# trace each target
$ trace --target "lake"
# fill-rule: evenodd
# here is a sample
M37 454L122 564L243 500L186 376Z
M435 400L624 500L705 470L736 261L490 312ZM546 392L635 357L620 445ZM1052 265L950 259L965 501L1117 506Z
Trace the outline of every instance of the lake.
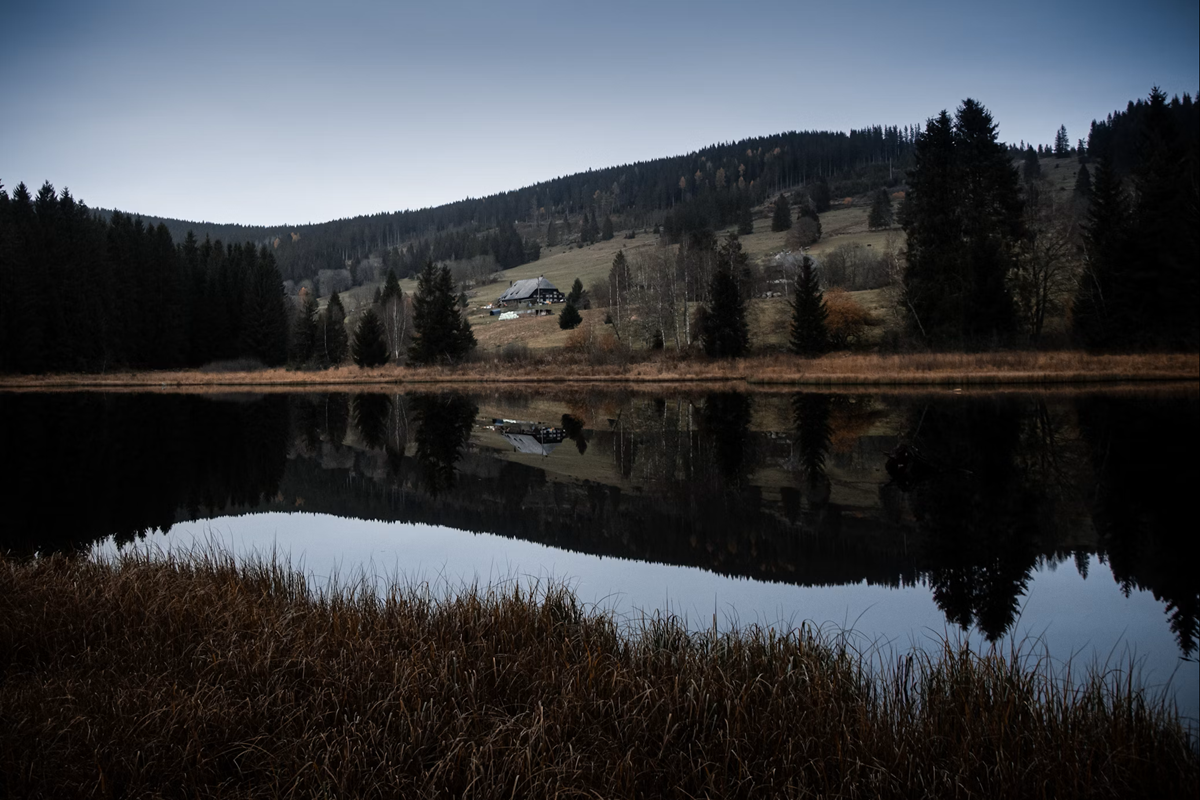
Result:
M1200 603L1193 497L1198 488L1200 402L1194 386L1077 391L766 392L746 393L690 387L631 392L599 388L287 394L0 393L2 451L10 466L0 492L8 513L0 547L22 554L55 551L114 553L129 548L181 549L218 544L239 556L281 554L315 579L421 582L443 596L466 584L569 583L581 599L635 624L647 616L672 612L693 628L810 625L847 633L860 649L889 653L951 640L1065 660L1123 670L1133 660L1151 688L1167 686L1188 718L1200 717L1197 661Z

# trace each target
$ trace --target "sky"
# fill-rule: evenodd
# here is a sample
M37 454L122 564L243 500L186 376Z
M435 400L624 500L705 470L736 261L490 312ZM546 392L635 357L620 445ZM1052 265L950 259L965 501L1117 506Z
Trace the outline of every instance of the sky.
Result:
M710 144L790 130L847 130L875 125L914 125L972 96L992 112L1004 142L1051 143L1060 124L1073 141L1086 135L1089 124L1159 86L1170 95L1197 94L1200 78L1200 5L1193 0L975 3L930 1L718 2L428 2L80 2L0 0L0 42L7 56L0 77L0 181L9 190L22 180L35 191L46 180L92 206L198 221L268 225L298 224L433 205L500 192L575 172L690 152Z

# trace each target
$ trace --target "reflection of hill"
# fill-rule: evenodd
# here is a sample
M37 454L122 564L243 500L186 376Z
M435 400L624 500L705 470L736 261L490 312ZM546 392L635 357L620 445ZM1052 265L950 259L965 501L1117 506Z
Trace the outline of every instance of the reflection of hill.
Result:
M359 452L354 470L326 470L315 459L297 458L290 461L279 490L285 499L279 509L294 508L295 498L303 498L303 510L351 517L437 524L475 532L487 532L589 554L699 567L724 574L807 585L827 585L866 581L890 586L914 581L915 567L904 555L901 531L883 522L847 517L821 533L792 523L762 507L760 494L753 491L680 505L675 498L633 494L602 484L548 481L544 470L470 453L459 463L458 487L433 499L419 489L412 479L414 468L412 457L390 475L382 454Z

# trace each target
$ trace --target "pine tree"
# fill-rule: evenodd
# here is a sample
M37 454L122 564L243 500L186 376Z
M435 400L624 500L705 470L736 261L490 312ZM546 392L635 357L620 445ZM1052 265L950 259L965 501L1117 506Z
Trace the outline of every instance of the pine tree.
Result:
M610 216L606 215L604 219L600 240L604 241L608 241L614 238L614 233L613 224Z
M709 305L702 317L703 321L700 332L701 341L707 356L719 358L734 358L743 356L749 348L749 332L744 301L739 286L740 273L746 267L747 258L742 250L736 235L730 235L718 251L716 267L710 284Z
M828 350L829 338L826 324L828 313L812 259L805 255L802 260L793 302L791 303L792 313L790 348L793 353L809 357L820 355Z
M1087 222L1084 231L1085 261L1073 307L1072 321L1075 335L1090 348L1104 348L1128 342L1134 322L1130 307L1127 268L1129 257L1129 212L1121 186L1108 158L1103 156L1098 162Z
M333 292L330 297L321 322L321 348L324 364L337 366L346 359L348 352L348 338L344 322L346 315L343 305L337 292Z
M901 217L909 242L903 292L910 332L931 343L991 344L1014 331L1017 317L1006 279L1012 267L1017 239L1020 233L1022 208L1017 172L1012 165L1006 148L998 142L995 124L984 106L968 98L959 108L953 122L945 111L927 124L925 131L918 135L914 155L915 167L909 174L909 188Z
M418 279L418 288L413 300L414 341L409 349L409 358L414 364L452 363L462 360L477 344L469 324L459 311L449 266L435 267L432 261L428 261Z
M1162 348L1194 350L1200 344L1197 254L1197 226L1196 136L1183 133L1171 113L1165 94L1156 86L1151 92L1145 111L1138 151L1139 158L1132 176L1136 200L1133 210L1133 235L1137 251L1130 263L1130 291L1134 306L1136 337L1141 344Z
M360 318L354 334L351 351L354 362L361 368L367 368L380 366L386 363L389 355L383 325L373 309L368 308Z
M559 234L557 225L552 216L547 227L547 231L546 235L548 247L556 246L559 242Z
M394 271L389 268L386 275L382 292L380 294L380 303L386 303L393 298L401 299L403 294L399 284L398 279Z
M880 188L875 194L868 218L868 224L870 229L874 230L888 228L893 224L893 215L891 199L886 189Z
M1025 151L1022 169L1022 175L1026 184L1031 184L1037 180L1041 175L1040 163L1036 151L1030 146Z
M1075 182L1073 191L1075 196L1086 201L1091 198L1092 188L1090 174L1086 165L1081 165Z
M809 190L809 194L815 209L819 213L823 213L829 211L831 206L831 190L825 179L821 178L818 182L813 185Z
M739 205L739 210L737 232L739 236L749 235L753 234L754 230L751 205L747 197Z
M566 302L570 303L573 305L578 306L584 290L584 286L579 278L576 278L573 283L571 289L566 298Z
M582 323L582 318L572 301L568 298L559 316L559 327L563 330L572 330Z
M291 362L298 367L311 362L316 354L319 331L318 320L318 305L316 299L309 294L305 299L294 320L291 338Z
M1070 149L1070 144L1065 125L1059 127L1059 129L1056 135L1054 145L1054 154L1056 158L1064 158L1068 157Z
M792 220L789 203L784 195L781 193L775 202L772 223L772 232L781 232L789 230L792 225Z
M287 308L282 286L283 282L272 253L263 245L256 255L253 243L247 243L242 250L247 263L245 302L243 309L242 343L241 348L243 354L256 357L269 367L284 363L287 357Z

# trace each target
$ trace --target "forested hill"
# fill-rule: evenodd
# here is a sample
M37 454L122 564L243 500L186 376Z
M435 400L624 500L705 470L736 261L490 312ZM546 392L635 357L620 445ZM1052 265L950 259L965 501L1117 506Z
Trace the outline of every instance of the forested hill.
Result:
M322 269L343 269L348 261L400 246L414 239L453 229L479 232L516 223L545 225L553 218L622 215L630 225L650 225L673 208L708 193L740 189L755 203L783 188L821 178L836 179L870 165L881 165L885 173L910 151L918 127L875 127L847 132L816 131L790 132L713 145L689 154L588 171L481 198L470 198L436 207L355 217L308 225L253 226L187 221L140 215L150 228L164 223L173 240L180 243L190 229L202 241L205 237L226 242L253 242L271 246L284 279L297 280L314 276Z

